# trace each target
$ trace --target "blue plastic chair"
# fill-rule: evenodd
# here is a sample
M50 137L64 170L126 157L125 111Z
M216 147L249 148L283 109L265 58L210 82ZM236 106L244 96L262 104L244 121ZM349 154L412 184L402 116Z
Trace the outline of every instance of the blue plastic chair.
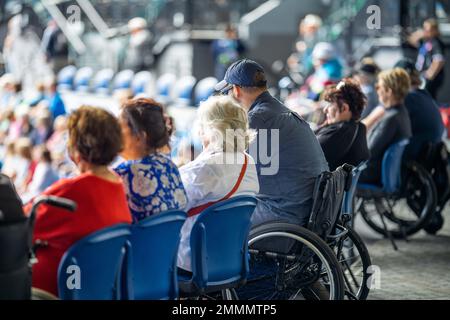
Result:
M367 184L362 183L358 184L358 189L372 191L378 193L390 195L395 193L399 191L401 186L401 171L403 154L406 146L407 146L410 140L406 139L398 142L389 147L386 151L383 158L382 165L382 186Z
M199 215L192 229L190 238L192 269L192 277L185 275L179 275L179 287L182 295L198 295L237 287L245 282L249 271L248 258L248 246L247 241L250 228L250 220L257 203L256 198L248 196L238 196L211 206Z
M58 89L61 90L71 90L73 86L73 82L76 74L77 73L77 69L74 65L69 65L60 70L57 77L57 81Z
M115 300L120 298L120 293L118 281L121 267L125 251L124 247L127 240L130 235L130 225L126 224L119 224L96 232L80 240L68 249L62 258L58 270L58 287L59 297L64 300ZM75 288L71 289L68 284L77 284L72 282L76 276L76 270L79 270L80 289Z
M96 73L96 74L93 81L93 86L95 93L102 94L108 94L110 89L111 83L114 76L114 72L112 69L108 68L107 69L103 69Z
M177 256L180 239L180 231L186 219L186 213L182 211L170 211L146 219L132 226L125 262L122 274L123 279L122 288L123 290L122 299L131 300L173 300L178 298L177 265Z
M132 70L126 69L128 70L123 70L116 74L113 84L113 89L114 91L118 90L129 89L131 88L131 84L134 77L134 73Z
M217 85L218 81L215 77L208 77L198 82L198 83L195 89L195 106L199 106L201 102L206 101L215 91L215 86Z
M88 67L83 67L78 70L75 76L74 81L74 89L79 92L88 92L90 87L90 83L93 76L93 72L92 68Z
M157 93L156 91L157 99L158 101L164 104L170 102L171 98L171 94L174 86L177 80L177 78L174 74L168 73L161 75L157 80L156 85Z
M192 106L192 101L194 88L197 82L196 78L192 76L186 76L181 78L175 83L173 91L174 99L174 104L178 106Z
M136 95L147 93L148 89L148 87L152 84L153 80L153 77L150 71L142 71L140 72L139 72L135 75L131 84L131 88L135 96Z

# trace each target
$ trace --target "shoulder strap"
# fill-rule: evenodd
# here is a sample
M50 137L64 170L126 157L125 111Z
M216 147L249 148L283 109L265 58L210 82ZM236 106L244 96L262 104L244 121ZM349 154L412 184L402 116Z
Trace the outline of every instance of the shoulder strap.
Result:
M209 202L200 206L196 207L193 208L188 211L188 217L192 217L197 215L213 205L228 199L238 190L245 175L248 163L248 157L249 156L245 155L244 163L240 172L238 179L236 183L230 192L225 196L219 200L215 201Z

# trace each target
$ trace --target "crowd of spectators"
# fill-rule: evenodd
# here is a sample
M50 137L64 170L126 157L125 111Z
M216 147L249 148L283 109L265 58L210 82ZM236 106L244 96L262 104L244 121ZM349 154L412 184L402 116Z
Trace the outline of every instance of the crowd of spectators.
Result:
M428 140L435 143L442 139L444 128L432 95L435 85L429 76L424 83L431 88L431 95L422 85L419 68L412 62L400 61L394 69L381 71L372 59L364 59L353 75L343 79L343 70L332 44L316 43L312 52L303 51L302 59L312 59L311 74L299 92L316 103L325 116L314 133L307 121L270 94L265 71L257 62L246 59L238 60L229 66L222 81L215 88L223 97L211 97L198 108L199 134L203 149L199 156L179 167L171 158L173 125L163 105L152 99L124 97L118 118L103 109L85 105L68 115L54 79L38 82L34 99L25 99L19 83L9 75L1 77L0 118L0 170L12 179L28 212L32 198L42 193L68 198L77 202L78 207L75 213L69 215L44 205L37 216L34 240L44 240L49 245L38 251L38 263L34 266L33 285L56 295L56 271L61 255L76 241L98 229L121 222L134 223L169 210L184 209L189 217L183 228L178 264L186 273L191 270L189 258L189 234L197 214L214 203L239 194L255 195L259 201L251 222L254 226L270 221L283 221L306 225L310 215L316 178L324 171L333 170L346 163L356 165L368 159L368 168L361 177L361 181L380 184L382 158L387 148L395 142L412 137L415 144L411 151L413 157ZM271 164L263 157L250 155L251 145L265 151L271 145ZM431 65L439 59L439 52L431 55ZM230 130L234 133L231 141L225 138Z

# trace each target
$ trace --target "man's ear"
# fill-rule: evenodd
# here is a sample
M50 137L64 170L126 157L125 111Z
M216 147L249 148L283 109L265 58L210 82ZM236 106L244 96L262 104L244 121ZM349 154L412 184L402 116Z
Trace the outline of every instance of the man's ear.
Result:
M236 98L240 98L241 96L241 88L237 86L233 86L233 94Z

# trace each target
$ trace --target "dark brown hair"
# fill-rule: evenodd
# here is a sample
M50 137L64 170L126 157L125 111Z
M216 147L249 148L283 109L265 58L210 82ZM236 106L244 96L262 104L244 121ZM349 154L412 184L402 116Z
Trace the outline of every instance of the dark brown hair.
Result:
M117 119L110 113L102 109L89 106L82 106L71 114L68 119L68 124L69 138L68 143L69 149L77 150L80 154L83 160L95 165L107 165L111 163L123 148L123 140L120 126Z
M159 149L169 144L170 133L167 127L167 117L164 112L164 107L153 99L141 98L140 99L128 100L122 107L122 111L120 117L125 120L132 133L137 136L143 134L146 136L146 144L149 149Z
M361 117L362 112L367 104L367 99L361 89L360 85L352 79L346 78L339 83L334 85L328 86L323 94L323 100L332 103L336 103L341 111L344 103L348 104L349 108L352 113L352 120L358 121Z

